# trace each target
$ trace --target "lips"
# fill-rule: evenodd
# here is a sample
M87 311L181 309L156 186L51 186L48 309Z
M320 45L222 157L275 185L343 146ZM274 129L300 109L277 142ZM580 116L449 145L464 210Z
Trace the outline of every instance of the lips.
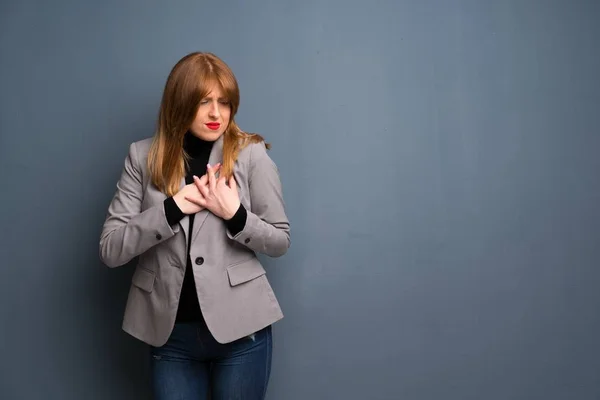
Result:
M216 130L219 129L220 125L220 123L214 122L210 122L212 123L207 123L205 124L208 128L212 130Z

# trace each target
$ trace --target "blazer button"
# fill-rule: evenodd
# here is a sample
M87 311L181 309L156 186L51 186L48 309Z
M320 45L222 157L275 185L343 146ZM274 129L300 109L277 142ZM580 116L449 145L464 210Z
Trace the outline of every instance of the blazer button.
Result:
M244 242L244 243L248 244L250 242L250 238L246 238Z
M198 257L195 259L195 263L198 265L202 265L204 263L204 259L202 257Z
M162 238L161 234L156 234L156 236L155 236L157 240L161 240Z

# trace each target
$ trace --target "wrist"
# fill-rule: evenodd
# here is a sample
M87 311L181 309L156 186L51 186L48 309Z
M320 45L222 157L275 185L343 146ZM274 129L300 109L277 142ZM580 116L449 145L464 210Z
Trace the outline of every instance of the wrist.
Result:
M226 216L225 214L223 219L227 221L231 220L235 215L240 207L241 203L238 201L233 207L228 210Z
M178 205L175 201L173 197L169 197L163 201L164 210L165 212L165 216L169 225L173 226L181 220L184 216L184 214Z

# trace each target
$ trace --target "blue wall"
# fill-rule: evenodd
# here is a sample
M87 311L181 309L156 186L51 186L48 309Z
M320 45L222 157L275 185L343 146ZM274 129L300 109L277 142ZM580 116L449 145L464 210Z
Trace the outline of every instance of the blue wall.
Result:
M274 366L268 399L555 400L600 398L600 291L600 211L600 78L600 4L596 1L466 1L266 0L249 2L143 1L10 1L0 3L0 317L0 398L7 399L148 399L147 347L119 330L132 268L107 269L98 261L98 235L130 142L152 135L163 85L172 65L188 51L212 51L229 63L240 81L242 100L238 121L244 129L262 133L274 145L271 154L281 171L292 230L292 248L284 258L267 261L268 274L287 316L274 327Z

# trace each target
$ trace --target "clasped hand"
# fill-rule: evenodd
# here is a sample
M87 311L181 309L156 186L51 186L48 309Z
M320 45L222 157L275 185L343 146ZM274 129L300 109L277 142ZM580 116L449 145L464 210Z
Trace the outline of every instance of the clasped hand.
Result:
M228 181L225 177L216 178L215 174L221 168L220 164L211 167L209 163L207 166L207 173L200 178L193 176L194 182L185 186L174 197L175 201L184 214L193 214L206 209L225 220L231 219L237 211L240 205L239 195L236 182L232 174Z

